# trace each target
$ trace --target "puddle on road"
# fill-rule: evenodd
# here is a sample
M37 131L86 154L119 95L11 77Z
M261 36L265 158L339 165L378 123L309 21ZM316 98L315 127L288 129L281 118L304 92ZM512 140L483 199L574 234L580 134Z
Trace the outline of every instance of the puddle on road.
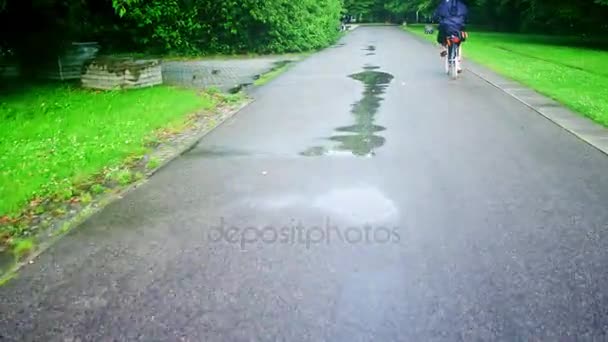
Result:
M377 71L378 67L372 66L366 66L362 72L348 76L364 84L363 98L352 105L351 114L353 114L355 120L355 124L349 126L339 127L334 130L338 133L326 139L338 143L338 145L331 148L320 146L314 146L299 154L306 156L320 156L332 154L340 154L340 152L348 152L353 155L361 157L370 157L375 155L375 150L385 144L385 138L375 134L385 130L387 128L374 124L375 116L379 109L383 100L383 95L394 77L388 73Z
M376 49L377 48L373 45L370 45L368 46L363 50L368 51L375 51Z
M341 127L334 129L339 132L358 133L362 133L361 130L362 126L356 125L353 125L349 126ZM370 131L377 132L385 131L386 129L385 127L376 125L372 125L368 127L365 128L369 128Z

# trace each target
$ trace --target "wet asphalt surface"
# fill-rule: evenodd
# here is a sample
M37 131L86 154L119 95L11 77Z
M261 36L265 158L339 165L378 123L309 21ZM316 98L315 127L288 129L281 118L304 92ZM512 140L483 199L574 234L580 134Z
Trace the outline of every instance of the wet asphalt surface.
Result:
M0 340L55 341L233 341L256 340L310 341L456 341L603 340L608 331L608 158L513 99L467 72L455 83L444 76L436 50L393 27L361 27L344 38L343 44L312 56L255 93L256 101L123 200L115 203L55 245L0 291Z

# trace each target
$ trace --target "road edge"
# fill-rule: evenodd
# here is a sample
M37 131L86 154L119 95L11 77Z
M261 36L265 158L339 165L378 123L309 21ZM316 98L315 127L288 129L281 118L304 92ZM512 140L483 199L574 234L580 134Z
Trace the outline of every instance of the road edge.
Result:
M491 69L471 60L466 60L466 54L464 69L494 87L500 90L518 101L584 142L608 156L608 129L589 118L568 108L564 105L549 97L541 94L533 89L499 74ZM420 41L432 46L434 44L404 29L403 32Z
M581 114L571 110L562 104L522 84L504 77L489 69L474 62L467 62L465 69L482 80L512 97L555 124L608 156L608 129Z

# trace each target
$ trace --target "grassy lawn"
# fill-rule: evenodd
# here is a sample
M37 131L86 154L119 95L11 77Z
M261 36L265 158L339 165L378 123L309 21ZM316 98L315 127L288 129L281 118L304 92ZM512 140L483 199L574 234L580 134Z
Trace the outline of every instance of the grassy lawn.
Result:
M138 90L102 92L90 91L67 85L50 85L24 86L20 90L0 94L0 216L15 216L34 199L54 197L65 199L71 198L73 185L90 177L109 167L118 166L131 156L143 155L156 130L163 128L178 128L189 114L205 109L210 109L217 105L217 100L209 94L163 86Z
M464 57L484 65L505 76L532 88L556 100L603 125L608 127L608 52L579 46L583 43L580 38L498 33L490 32L472 31L463 48ZM424 35L423 25L407 26L407 30L434 42L436 35Z

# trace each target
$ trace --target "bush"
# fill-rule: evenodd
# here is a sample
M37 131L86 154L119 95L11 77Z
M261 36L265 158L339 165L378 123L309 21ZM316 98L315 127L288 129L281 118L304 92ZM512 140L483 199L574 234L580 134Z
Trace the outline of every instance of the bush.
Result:
M266 21L270 27L269 34L269 39L267 47L270 52L304 51L323 47L331 43L337 35L337 28L341 10L341 2L333 0L311 0L299 1L279 0L272 3L267 3L268 7L257 19Z
M214 53L265 52L296 52L319 48L330 44L337 36L341 5L341 0L303 0L299 1L283 0L246 0L242 1L226 0L163 0L139 1L128 1L118 10L124 14L124 18L137 26L137 35L140 44L158 50L186 53L199 52Z
M263 53L299 52L327 46L338 36L339 20L342 8L342 0L122 0L85 0L75 1L53 0L0 0L0 28L4 32L0 37L0 53L4 58L9 52L24 65L36 69L44 61L53 63L59 53L73 41L98 41L104 49L103 53L129 52L190 54L241 53L246 52Z

